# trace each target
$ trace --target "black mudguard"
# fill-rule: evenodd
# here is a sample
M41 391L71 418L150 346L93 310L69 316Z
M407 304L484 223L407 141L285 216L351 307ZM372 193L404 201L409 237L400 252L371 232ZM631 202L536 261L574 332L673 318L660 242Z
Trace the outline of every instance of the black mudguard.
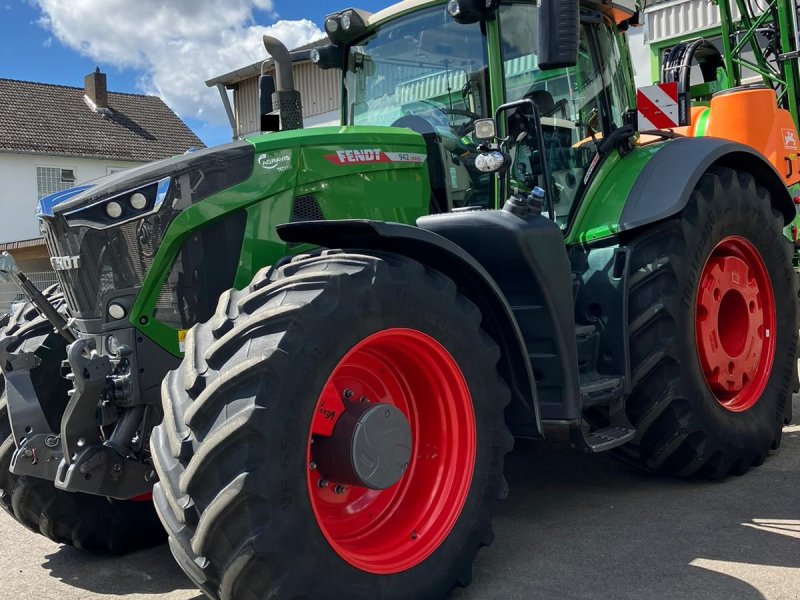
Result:
M482 327L493 337L500 347L502 355L498 368L512 392L513 421L509 423L515 435L527 437L542 437L541 415L535 380L522 333L510 306L496 282L478 261L458 245L435 233L409 225L363 220L341 220L337 221L314 221L283 224L277 227L278 235L286 242L309 243L325 247L372 250L395 253L409 257L444 273L453 280L462 292L479 307L483 316Z
M676 215L684 209L701 176L712 166L723 166L751 173L759 184L766 188L771 194L773 206L783 214L785 224L792 222L796 215L796 208L782 177L762 154L749 146L718 138L679 138L665 144L646 165L636 180L621 214L619 232L625 232Z

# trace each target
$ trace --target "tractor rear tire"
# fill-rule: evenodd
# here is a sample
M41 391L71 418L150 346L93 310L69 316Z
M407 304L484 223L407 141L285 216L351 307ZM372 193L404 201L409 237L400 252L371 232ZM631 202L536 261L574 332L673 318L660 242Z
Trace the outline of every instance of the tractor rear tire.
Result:
M183 367L169 373L163 384L164 422L155 429L151 443L160 480L154 491L155 504L169 533L172 551L181 567L209 596L226 600L324 598L358 600L444 597L453 587L469 585L476 552L493 541L491 521L497 502L506 492L502 463L513 442L503 418L511 393L495 371L500 354L496 343L480 328L481 312L442 274L405 257L327 251L317 256L302 255L279 267L261 270L247 290L225 292L211 321L189 330ZM391 403L408 417L414 449L398 482L384 490L326 480L325 453L332 429L345 420L341 415L370 405L379 401L389 417Z
M783 216L771 206L770 195L749 173L717 167L703 175L681 216L655 225L630 240L629 325L632 392L627 401L628 416L637 429L637 438L617 451L617 456L638 466L682 476L701 474L715 478L742 473L763 463L770 450L779 448L787 405L797 382L797 283L791 260L791 245L782 234Z
M4 377L0 377L0 506L18 522L35 533L40 534L57 543L71 545L91 552L109 554L121 554L161 544L166 538L151 501L121 501L87 494L66 492L55 488L53 482L28 476L15 476L9 469L15 445L8 416ZM0 336L15 335L20 339L10 350L23 350L37 354L43 361L30 374L40 399L49 394L55 404L66 403L70 385L60 374L61 360L66 357L66 342L38 312L29 302L16 310ZM44 292L56 307L63 306L63 296L52 288Z

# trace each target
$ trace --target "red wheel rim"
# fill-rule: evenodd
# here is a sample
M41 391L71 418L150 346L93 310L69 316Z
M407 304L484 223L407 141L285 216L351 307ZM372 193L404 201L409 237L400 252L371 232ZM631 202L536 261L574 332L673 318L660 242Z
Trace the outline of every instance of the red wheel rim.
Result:
M738 236L724 238L714 249L702 270L697 294L695 328L698 353L706 382L719 403L732 412L746 411L757 403L767 384L771 370L775 352L775 302L769 275L760 254L750 242Z
M422 562L440 546L450 533L460 514L471 486L476 450L476 426L470 393L461 370L449 352L433 338L416 330L395 328L375 333L360 342L345 355L333 370L318 400L309 435L307 481L312 507L322 533L338 555L354 567L374 574L390 574L405 571ZM311 459L313 438L329 436L347 403L363 401L392 404L404 413L411 427L412 449L408 467L399 482L385 490L340 486L334 480L320 488L321 476Z

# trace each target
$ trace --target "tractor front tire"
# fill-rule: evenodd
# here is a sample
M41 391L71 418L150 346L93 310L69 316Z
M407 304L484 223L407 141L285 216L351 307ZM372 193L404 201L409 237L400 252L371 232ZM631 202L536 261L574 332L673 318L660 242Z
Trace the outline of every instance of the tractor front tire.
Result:
M764 461L770 450L779 447L786 407L796 386L797 314L797 281L792 267L790 242L782 235L783 216L771 206L770 195L749 173L716 167L703 175L681 216L655 225L630 240L629 326L632 392L627 401L628 416L637 429L636 440L618 450L618 456L645 468L685 476L701 473L713 478L742 473Z
M316 256L300 256L278 268L260 271L248 289L224 293L212 320L189 331L183 367L169 374L163 384L164 422L154 430L152 445L160 480L153 493L157 509L170 534L170 546L181 567L209 596L226 600L325 598L358 600L444 597L453 587L469 585L475 553L493 540L491 521L497 500L506 492L502 463L513 442L503 420L510 393L497 374L498 346L480 327L481 315L447 277L412 260L393 255L369 255L328 251ZM409 423L410 454L400 458L396 483L379 489L340 479L333 457L341 427L371 415L393 420L402 412ZM384 448L381 461L370 462L370 471L393 453ZM348 445L346 456L361 455Z
M121 554L161 544L166 537L150 500L138 501L121 501L87 494L66 492L55 488L53 482L28 476L15 476L9 469L15 446L8 415L4 377L0 376L0 506L18 522L35 533L40 534L57 543L71 545L94 553ZM14 335L19 339L10 350L35 353L43 362L31 372L31 378L39 397L56 405L65 405L70 384L60 374L61 362L66 356L66 342L29 302L16 310L0 337ZM56 307L63 307L63 297L54 287L44 292Z

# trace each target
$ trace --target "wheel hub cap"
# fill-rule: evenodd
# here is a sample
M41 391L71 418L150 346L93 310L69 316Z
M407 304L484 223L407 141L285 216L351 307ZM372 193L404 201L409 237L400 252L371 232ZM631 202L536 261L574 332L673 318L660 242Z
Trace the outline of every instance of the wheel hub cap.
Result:
M766 385L774 356L775 318L773 293L766 268L757 250L746 239L731 236L720 242L709 257L700 278L696 304L696 339L699 358L707 384L718 401L726 408L735 412L747 410L757 402Z
M410 423L399 409L389 404L372 404L364 401L349 408L339 417L331 437L320 439L311 450L322 478L342 484L360 486L374 490L387 489L398 482L407 468L411 453L412 439Z

